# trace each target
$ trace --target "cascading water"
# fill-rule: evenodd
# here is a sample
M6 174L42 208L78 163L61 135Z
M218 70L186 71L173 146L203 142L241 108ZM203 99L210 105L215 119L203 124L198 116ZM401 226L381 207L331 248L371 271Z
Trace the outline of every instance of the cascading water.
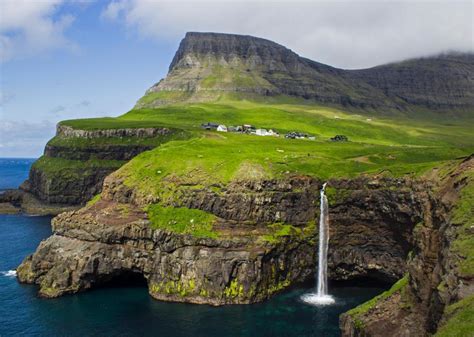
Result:
M319 232L318 262L317 285L316 293L306 294L302 296L302 300L308 303L318 305L326 305L334 303L335 301L327 292L327 259L329 236L329 222L328 201L325 194L325 190L327 183L324 183L320 192L320 209Z

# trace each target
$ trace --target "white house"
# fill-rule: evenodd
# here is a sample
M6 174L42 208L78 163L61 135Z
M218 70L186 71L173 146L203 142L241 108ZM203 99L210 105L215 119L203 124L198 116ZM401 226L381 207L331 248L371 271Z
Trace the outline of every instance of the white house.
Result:
M226 126L224 125L220 125L217 127L217 131L222 132L227 132L228 130Z
M267 136L268 133L266 129L256 129L256 135L263 136Z
M270 129L267 133L268 136L272 136L279 137L279 133L274 131L275 130Z

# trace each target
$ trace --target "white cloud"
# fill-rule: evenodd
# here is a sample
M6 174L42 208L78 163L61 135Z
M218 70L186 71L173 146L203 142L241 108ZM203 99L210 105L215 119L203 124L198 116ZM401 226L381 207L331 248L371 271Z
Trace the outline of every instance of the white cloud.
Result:
M416 56L428 55L451 50L474 51L473 32L473 5L471 1L381 1L358 1L354 0L338 1L231 1L227 0L213 1L190 0L186 1L114 0L103 10L102 17L121 22L141 37L172 40L181 38L186 31L209 31L246 34L267 38L291 48L301 55L317 61L348 68L365 67Z
M114 20L118 18L123 12L123 11L127 10L129 3L125 1L112 1L112 2L108 4L108 5L101 14L102 19Z
M0 5L0 61L6 61L18 57L33 56L39 53L58 48L76 48L75 44L68 40L64 34L66 29L71 25L74 20L72 15L64 14L58 15L60 7L66 0L44 0L40 1L30 0L1 0Z
M36 123L32 123L24 121L16 121L0 119L0 157L11 157L24 156L35 157L43 151L44 145L54 134L55 128L55 124L49 121L44 121Z

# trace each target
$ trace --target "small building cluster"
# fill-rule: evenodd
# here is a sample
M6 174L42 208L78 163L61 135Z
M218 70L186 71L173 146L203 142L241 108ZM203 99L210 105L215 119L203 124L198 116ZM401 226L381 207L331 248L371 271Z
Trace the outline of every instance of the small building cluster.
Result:
M279 137L279 133L271 129L270 130L259 128L258 130L254 125L247 124L236 126L231 126L227 127L226 125L209 122L201 124L201 128L208 130L215 130L219 132L232 132L239 133L252 134L260 136L272 136Z
M336 142L346 142L348 141L348 137L344 135L337 135L333 137L329 140Z
M304 133L292 131L292 132L287 133L285 136L285 138L290 139L304 139L315 140L315 136L311 136Z
M248 124L241 125L237 126L228 126L221 124L210 122L201 124L201 128L208 130L215 130L219 132L230 132L250 134L261 136L267 136L280 137L279 133L271 129L256 128L255 126ZM317 137L296 131L292 131L288 133L283 136L288 139L302 139L315 140ZM338 135L337 137L342 137Z
M205 123L201 124L201 128L205 129L206 130L216 130L219 126L220 125L215 123L209 122L207 123Z

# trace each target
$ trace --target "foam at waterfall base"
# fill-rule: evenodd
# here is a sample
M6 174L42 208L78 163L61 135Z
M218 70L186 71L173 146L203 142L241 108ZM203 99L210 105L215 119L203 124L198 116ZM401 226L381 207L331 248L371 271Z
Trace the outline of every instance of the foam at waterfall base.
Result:
M310 293L301 296L301 299L305 302L309 304L318 306L325 305L330 305L335 303L335 299L332 296L328 295L319 295L316 293Z

